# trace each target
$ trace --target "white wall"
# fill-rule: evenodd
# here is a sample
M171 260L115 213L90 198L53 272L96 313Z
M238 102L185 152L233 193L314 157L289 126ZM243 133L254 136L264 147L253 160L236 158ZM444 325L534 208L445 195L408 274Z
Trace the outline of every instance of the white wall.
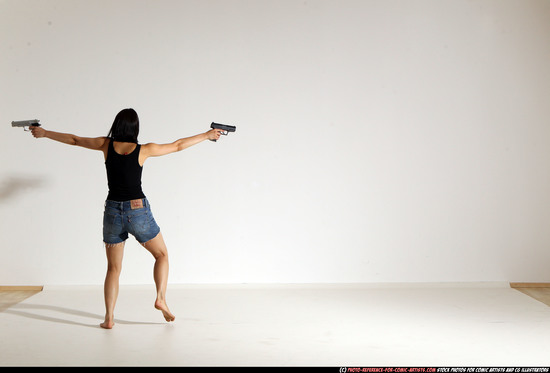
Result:
M106 265L101 233L103 204L107 191L102 154L41 139L10 127L11 120L39 118L47 129L87 136L105 136L118 110L131 106L138 111L142 126L140 142L166 142L205 131L212 120L237 125L237 132L217 143L202 143L184 152L146 162L143 186L169 247L172 283L306 282L550 281L550 2L526 0L465 1L273 0L142 1L134 0L0 0L0 135L2 140L0 174L0 284L101 284ZM152 283L152 258L133 240L128 240L121 283Z

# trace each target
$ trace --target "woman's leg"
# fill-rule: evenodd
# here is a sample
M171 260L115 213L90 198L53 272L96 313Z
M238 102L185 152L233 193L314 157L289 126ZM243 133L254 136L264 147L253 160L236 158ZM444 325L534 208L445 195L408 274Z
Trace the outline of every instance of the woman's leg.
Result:
M155 308L162 311L165 320L169 322L175 320L175 316L170 311L166 303L166 291L168 279L169 263L167 249L161 233L159 233L156 237L147 242L142 245L155 257L154 272L154 279L156 286L157 295L155 303Z
M106 250L108 265L104 286L105 307L106 307L105 321L99 325L103 328L110 329L114 326L114 310L119 290L119 279L122 267L122 263L124 247L124 242L117 244L106 244Z

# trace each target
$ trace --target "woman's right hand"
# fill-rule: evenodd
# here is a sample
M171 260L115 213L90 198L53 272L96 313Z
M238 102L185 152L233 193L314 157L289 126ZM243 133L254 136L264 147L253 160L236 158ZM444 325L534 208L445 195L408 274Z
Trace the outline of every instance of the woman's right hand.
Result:
M206 133L209 140L218 140L223 132L223 130L217 129L211 129Z

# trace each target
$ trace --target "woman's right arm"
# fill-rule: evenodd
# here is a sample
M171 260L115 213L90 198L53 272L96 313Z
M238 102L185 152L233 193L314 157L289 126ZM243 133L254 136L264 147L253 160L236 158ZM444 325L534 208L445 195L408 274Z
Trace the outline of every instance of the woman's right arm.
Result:
M62 133L46 130L41 127L32 126L31 129L32 135L36 138L48 138L65 144L78 146L94 150L105 151L106 147L108 144L108 138L105 137L93 138L80 137L72 134Z
M142 151L140 154L141 164L149 157L156 157L165 155L183 150L206 140L218 140L223 130L213 129L205 133L185 138L178 139L172 143L166 144L160 144L150 143L142 145Z

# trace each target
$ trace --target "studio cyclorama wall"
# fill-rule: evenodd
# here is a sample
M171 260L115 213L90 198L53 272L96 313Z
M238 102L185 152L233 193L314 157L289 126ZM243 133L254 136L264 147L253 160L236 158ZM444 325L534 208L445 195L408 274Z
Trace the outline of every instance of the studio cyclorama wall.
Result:
M0 232L1 238L0 285L102 284L106 266L102 235L103 205L108 192L102 153L35 138L10 123L15 120L39 119L45 129L91 137L106 136L117 112L131 106L141 117L140 143L165 143L207 131L212 121L237 126L237 131L215 143L206 141L179 153L146 161L142 185L168 245L171 283L293 283L549 281L550 165L550 3L545 0L446 1L292 0L246 0L166 1L0 0L0 139ZM152 257L133 239L127 240L121 284L152 283Z

